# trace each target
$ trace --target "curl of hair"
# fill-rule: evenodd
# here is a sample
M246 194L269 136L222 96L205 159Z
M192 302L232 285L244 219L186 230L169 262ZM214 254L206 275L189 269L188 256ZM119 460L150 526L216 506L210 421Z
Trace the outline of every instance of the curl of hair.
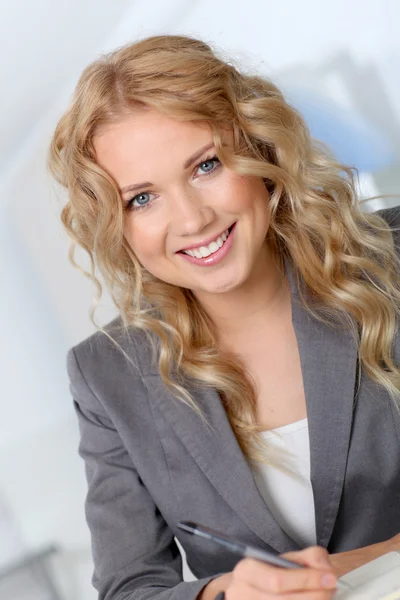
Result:
M360 364L370 378L385 387L395 401L400 389L400 372L393 359L393 343L400 303L399 264L391 230L381 217L361 212L357 199L354 170L337 163L325 148L311 139L303 119L285 100L281 92L273 83L258 75L244 74L232 65L220 59L206 43L188 37L174 36L154 36L124 47L101 58L86 68L78 82L71 106L59 121L52 140L49 162L51 172L61 185L68 189L69 199L62 212L62 221L71 239L70 257L73 262L76 243L90 256L91 271L86 274L96 283L99 299L103 291L96 270L101 274L126 327L139 328L148 334L157 356L159 372L165 384L178 398L200 411L184 384L185 377L214 388L219 392L234 432L245 455L260 461L259 429L255 417L256 389L239 360L218 350L212 322L189 290L175 287L156 278L142 267L123 236L123 209L117 184L96 162L92 139L101 127L142 106L152 107L175 119L207 122L211 128L218 156L224 165L241 174L263 177L270 195L271 221L268 240L278 252L292 261L299 279L305 284L313 299L312 305L304 299L307 308L320 320L350 324L358 343ZM233 148L222 147L221 132L228 130L233 134Z

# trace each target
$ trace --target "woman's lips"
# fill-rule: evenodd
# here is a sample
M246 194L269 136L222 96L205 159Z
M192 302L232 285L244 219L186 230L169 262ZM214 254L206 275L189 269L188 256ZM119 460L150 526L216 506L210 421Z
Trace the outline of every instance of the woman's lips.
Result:
M196 265L203 266L212 266L222 261L229 252L232 246L236 227L236 222L230 229L229 234L223 245L215 252L206 257L202 258L193 257L183 252L179 252L179 255L189 262Z
M211 237L198 244L186 247L178 251L180 252L184 252L188 250L194 250L204 246L205 247L209 246L211 243L215 241L225 233L230 231L232 227L232 224L230 227L225 229L221 232L213 237Z

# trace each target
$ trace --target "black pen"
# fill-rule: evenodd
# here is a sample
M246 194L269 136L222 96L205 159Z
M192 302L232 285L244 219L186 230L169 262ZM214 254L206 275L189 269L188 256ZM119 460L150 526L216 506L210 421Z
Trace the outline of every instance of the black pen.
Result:
M183 521L178 523L178 528L188 533L207 539L227 548L233 553L243 557L252 558L277 567L294 569L305 568L304 565L291 561L280 556L267 551L262 550L231 538L220 532L191 521ZM348 589L348 585L343 582L337 581L337 589Z

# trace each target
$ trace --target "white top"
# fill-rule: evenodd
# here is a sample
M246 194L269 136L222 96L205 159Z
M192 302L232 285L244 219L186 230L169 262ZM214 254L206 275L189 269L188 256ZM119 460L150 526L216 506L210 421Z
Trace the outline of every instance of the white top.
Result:
M256 484L266 504L277 522L286 533L302 547L316 544L315 513L314 500L310 477L310 448L309 443L308 420L306 418L294 423L261 433L271 450L271 455L275 452L277 456L285 458L285 464L290 472L285 472L280 468L261 463L253 463L251 467Z

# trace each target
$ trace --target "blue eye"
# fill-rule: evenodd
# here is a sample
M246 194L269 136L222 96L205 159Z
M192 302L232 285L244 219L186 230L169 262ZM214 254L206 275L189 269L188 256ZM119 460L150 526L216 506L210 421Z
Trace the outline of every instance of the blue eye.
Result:
M142 192L138 194L137 194L127 202L126 207L126 209L138 209L147 207L147 205L151 202L151 198L152 194L148 192Z
M217 156L207 159L203 161L198 165L198 169L202 170L203 174L207 174L212 172L221 164Z
M137 202L139 206L142 206L146 204L150 199L150 194L146 192L141 192L143 193L138 194L132 198L132 203Z

